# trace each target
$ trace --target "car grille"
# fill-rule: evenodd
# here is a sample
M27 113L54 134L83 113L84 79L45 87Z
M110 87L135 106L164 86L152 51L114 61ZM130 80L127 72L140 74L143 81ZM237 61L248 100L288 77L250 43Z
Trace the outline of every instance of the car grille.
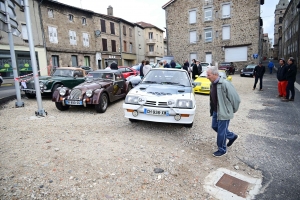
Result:
M81 99L82 93L80 89L73 89L70 94L70 99L77 100Z
M167 102L163 102L151 101L146 101L145 106L149 106L162 107L168 107Z
M34 82L32 81L28 82L26 82L27 89L35 89Z

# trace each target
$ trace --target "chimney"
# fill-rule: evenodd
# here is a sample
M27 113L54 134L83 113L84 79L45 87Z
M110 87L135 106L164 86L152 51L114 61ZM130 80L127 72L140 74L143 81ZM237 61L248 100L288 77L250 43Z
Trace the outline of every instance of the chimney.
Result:
M107 15L113 16L113 8L110 4L109 7L107 9Z

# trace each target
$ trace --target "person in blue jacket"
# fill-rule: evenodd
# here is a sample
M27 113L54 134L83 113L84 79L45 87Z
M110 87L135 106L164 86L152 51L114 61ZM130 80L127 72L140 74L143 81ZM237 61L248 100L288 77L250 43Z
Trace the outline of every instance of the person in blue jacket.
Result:
M269 61L268 67L269 69L270 74L272 74L272 72L274 65L272 61Z

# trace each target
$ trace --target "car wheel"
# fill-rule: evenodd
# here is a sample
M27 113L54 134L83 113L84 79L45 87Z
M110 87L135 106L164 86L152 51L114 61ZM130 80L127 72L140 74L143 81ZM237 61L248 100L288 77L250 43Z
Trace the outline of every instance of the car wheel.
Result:
M129 121L133 123L138 121L138 120L130 118L129 117Z
M184 126L188 128L192 128L193 124L193 122L189 124L184 124Z
M64 111L69 109L69 105L65 105L65 106L60 102L55 102L56 108L61 111Z
M36 94L29 93L25 93L25 96L30 99L34 99L36 96Z
M100 97L99 104L96 104L95 106L96 112L100 113L104 113L106 111L108 104L108 97L106 93L102 93Z
M55 84L52 90L53 93L57 88L61 86L61 84Z

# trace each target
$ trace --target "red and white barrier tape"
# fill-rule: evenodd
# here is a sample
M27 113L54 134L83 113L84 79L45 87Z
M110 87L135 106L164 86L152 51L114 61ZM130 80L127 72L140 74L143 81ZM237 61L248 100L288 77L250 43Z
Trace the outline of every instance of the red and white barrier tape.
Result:
M35 77L33 76L27 79L21 79L21 76L16 78L13 80L20 82L26 82L33 79ZM35 76L38 77L38 75Z
M33 73L29 73L31 74L27 74L22 76L16 77L18 78L22 78L33 75ZM40 71L39 69L38 74Z

